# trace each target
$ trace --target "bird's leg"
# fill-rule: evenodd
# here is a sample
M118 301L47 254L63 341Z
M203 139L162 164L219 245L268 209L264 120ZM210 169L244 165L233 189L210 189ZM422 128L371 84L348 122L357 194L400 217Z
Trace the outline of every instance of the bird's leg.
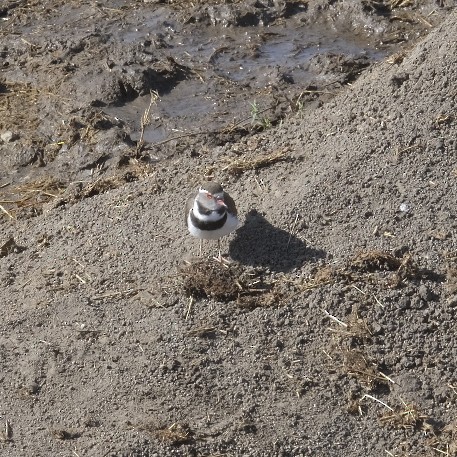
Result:
M222 264L223 264L223 261L221 253L221 248L220 239L217 240L218 244L218 257L213 257L214 260Z
M222 240L218 239L218 257L214 257L212 258L221 264L221 265L226 267L227 268L229 267L227 266L231 263L228 259L224 259L222 256L221 251L221 241Z

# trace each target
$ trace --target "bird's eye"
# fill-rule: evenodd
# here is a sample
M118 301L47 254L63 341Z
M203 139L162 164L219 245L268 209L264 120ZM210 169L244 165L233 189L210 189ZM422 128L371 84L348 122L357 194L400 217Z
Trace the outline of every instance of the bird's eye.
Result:
M208 193L207 192L206 196L208 199L212 199L213 198L212 194Z

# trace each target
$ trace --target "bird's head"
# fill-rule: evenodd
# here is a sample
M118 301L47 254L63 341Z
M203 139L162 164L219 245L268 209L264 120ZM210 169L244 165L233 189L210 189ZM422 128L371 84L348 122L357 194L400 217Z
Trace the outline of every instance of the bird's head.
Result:
M208 183L203 183L198 192L197 197L197 201L201 206L207 210L212 211L216 211L222 213L226 210L227 207L224 201L224 192L222 187L220 184L213 182L206 182Z

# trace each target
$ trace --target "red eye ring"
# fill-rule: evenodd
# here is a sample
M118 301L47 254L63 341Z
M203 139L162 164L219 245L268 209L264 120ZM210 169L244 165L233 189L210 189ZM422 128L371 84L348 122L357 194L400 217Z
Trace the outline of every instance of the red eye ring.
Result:
M207 192L206 196L208 199L212 199L213 198L212 194L208 193Z

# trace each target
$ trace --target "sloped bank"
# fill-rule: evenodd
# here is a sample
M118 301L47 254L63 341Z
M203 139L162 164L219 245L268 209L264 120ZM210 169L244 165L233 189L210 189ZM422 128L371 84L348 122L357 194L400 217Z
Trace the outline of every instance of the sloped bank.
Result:
M234 145L222 146L201 157L183 157L159 167L151 178L130 183L72 205L52 206L38 217L2 225L2 233L14 235L18 246L26 248L8 253L0 259L4 319L1 324L1 365L5 429L1 444L4 455L177 456L185 455L296 456L303 455L350 456L455 453L456 378L455 234L456 30L455 14L402 58L373 67L345 93L313 112ZM254 228L268 227L266 231L244 230L229 241L229 251L267 273L281 294L277 303L246 309L210 298L189 300L176 282L176 266L186 253L195 249L195 242L186 235L181 210L183 197L209 164L237 200L241 213L254 216ZM291 160L231 177L218 165L222 156L250 155L287 149ZM274 248L258 233L280 234L285 249ZM288 246L287 231L300 251L299 263ZM153 188L160 176L160 189Z

